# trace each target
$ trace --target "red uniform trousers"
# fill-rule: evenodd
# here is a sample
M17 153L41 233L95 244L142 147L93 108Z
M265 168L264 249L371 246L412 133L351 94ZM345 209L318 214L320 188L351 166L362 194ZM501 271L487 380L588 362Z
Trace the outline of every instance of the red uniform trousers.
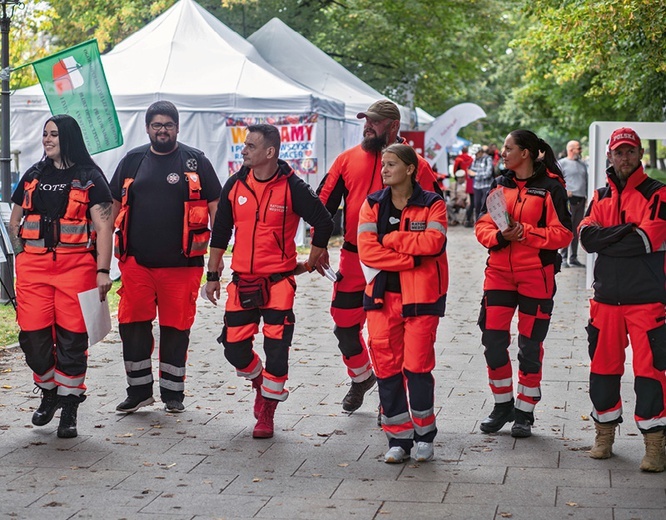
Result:
M554 267L550 265L543 268L516 272L499 270L488 266L485 271L484 293L479 321L488 369L489 383L496 404L510 402L513 398L513 379L511 362L508 351L511 340L510 331L511 322L517 306L518 310L518 351L519 370L515 408L532 415L536 404L541 398L540 384L542 376L543 342L547 334L553 307L553 299L556 289L554 274Z
M339 272L338 281L334 283L333 296L330 312L335 324L334 333L338 340L338 346L342 354L343 361L347 368L348 375L355 382L361 382L366 380L372 375L372 367L362 332L366 317L366 312L363 308L363 294L366 284L357 252L350 251L343 246L340 255Z
M635 420L642 433L666 429L666 340L665 311L663 302L633 305L609 305L590 300L590 319L587 329L591 362L590 377L590 395L593 405L592 418L599 423L617 423L622 421L622 403L620 394L621 378L624 372L625 352L630 340L633 352L634 387L636 395Z
M91 253L54 253L36 254L24 252L16 256L16 292L18 305L19 343L25 355L28 366L32 369L35 383L41 388L49 390L58 387L58 395L78 401L83 400L86 387L84 383L87 366L88 337L77 294L96 287L96 261Z
M288 391L285 387L288 376L288 357L294 331L295 316L293 310L296 284L293 276L288 276L274 283L269 283L269 296L265 305L252 309L245 309L240 306L236 283L232 281L227 286L227 297L225 307L223 334L217 340L224 345L224 353L227 360L236 368L238 376L251 380L263 374L261 393L266 398L282 401L288 398ZM262 329L266 362L264 369L261 360L253 348L254 337L259 332L259 324L262 317L264 321Z
M146 398L152 396L153 379L151 357L154 347L152 323L158 314L160 331L159 360L160 393L163 401L171 399L183 401L186 375L186 363L190 330L196 314L196 302L204 267L182 267L150 268L139 265L133 256L128 256L125 261L119 263L122 285L118 292L120 299L118 314L119 330L123 345L123 356L128 385L128 396Z
M409 453L414 441L432 442L437 432L434 411L434 379L431 373L435 366L435 356L434 345L439 316L430 315L402 317L402 298L400 293L385 292L383 308L367 312L369 340L369 351L377 378L382 414L382 427L389 441L389 446L401 446Z

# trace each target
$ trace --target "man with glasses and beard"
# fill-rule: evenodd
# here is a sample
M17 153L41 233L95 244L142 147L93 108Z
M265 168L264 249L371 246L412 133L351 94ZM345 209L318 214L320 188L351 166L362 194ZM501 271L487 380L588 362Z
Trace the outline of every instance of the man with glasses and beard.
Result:
M359 262L357 244L357 231L360 207L368 195L383 188L381 176L381 162L382 150L390 144L406 142L398 134L400 127L400 113L398 107L390 100L381 100L372 104L369 109L357 115L358 119L365 119L362 143L345 151L338 156L317 190L318 195L332 216L336 213L344 198L344 238L330 312L335 323L334 333L351 381L351 388L343 399L342 406L345 411L352 412L361 407L365 395L372 387L376 380L362 332L366 316L363 306L363 294L366 282ZM420 155L417 182L426 190L441 193L435 175L427 162ZM317 269L322 275L329 266L329 256L326 250L319 258Z
M179 115L175 106L169 101L157 101L147 109L145 121L150 143L131 150L120 162L111 181L116 232L115 253L119 260L122 283L118 313L119 329L123 346L123 357L128 384L127 398L115 408L119 413L131 413L154 402L151 357L154 346L152 324L159 306L159 379L160 395L167 412L178 413L183 412L185 369L190 330L196 313L196 300L203 272L204 260L210 236L209 222L213 222L222 187L211 164L202 152L177 141L179 129Z

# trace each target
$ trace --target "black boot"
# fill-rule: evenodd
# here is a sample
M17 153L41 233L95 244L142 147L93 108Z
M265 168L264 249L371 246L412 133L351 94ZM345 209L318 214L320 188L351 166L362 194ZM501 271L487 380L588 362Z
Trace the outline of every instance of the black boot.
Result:
M41 403L37 410L33 414L32 419L32 423L37 426L43 426L47 424L52 420L55 413L59 406L57 394L57 388L49 390L41 388L42 396Z
M62 406L60 421L57 432L57 436L60 438L70 438L77 437L78 433L76 428L77 424L77 412L79 404L78 402L65 402Z
M489 416L480 423L480 430L485 433L493 433L497 432L508 422L513 422L515 416L514 405L514 401L512 398L510 402L495 404L493 409Z

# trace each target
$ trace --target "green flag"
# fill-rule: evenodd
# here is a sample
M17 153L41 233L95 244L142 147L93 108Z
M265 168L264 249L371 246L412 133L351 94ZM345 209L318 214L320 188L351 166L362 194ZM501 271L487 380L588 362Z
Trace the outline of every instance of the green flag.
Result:
M106 80L100 57L97 41L93 39L32 63L44 92L52 114L67 114L75 118L80 125L88 151L93 154L118 147L123 144L123 137L113 101Z

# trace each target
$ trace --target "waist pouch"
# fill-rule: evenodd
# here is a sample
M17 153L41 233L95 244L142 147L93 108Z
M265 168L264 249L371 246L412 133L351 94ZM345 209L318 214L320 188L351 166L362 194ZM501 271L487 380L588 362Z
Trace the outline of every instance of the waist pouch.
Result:
M237 286L237 291L241 307L245 309L254 309L266 305L269 298L269 280L267 277L257 276L253 277L247 276L242 277L238 276L235 282Z

